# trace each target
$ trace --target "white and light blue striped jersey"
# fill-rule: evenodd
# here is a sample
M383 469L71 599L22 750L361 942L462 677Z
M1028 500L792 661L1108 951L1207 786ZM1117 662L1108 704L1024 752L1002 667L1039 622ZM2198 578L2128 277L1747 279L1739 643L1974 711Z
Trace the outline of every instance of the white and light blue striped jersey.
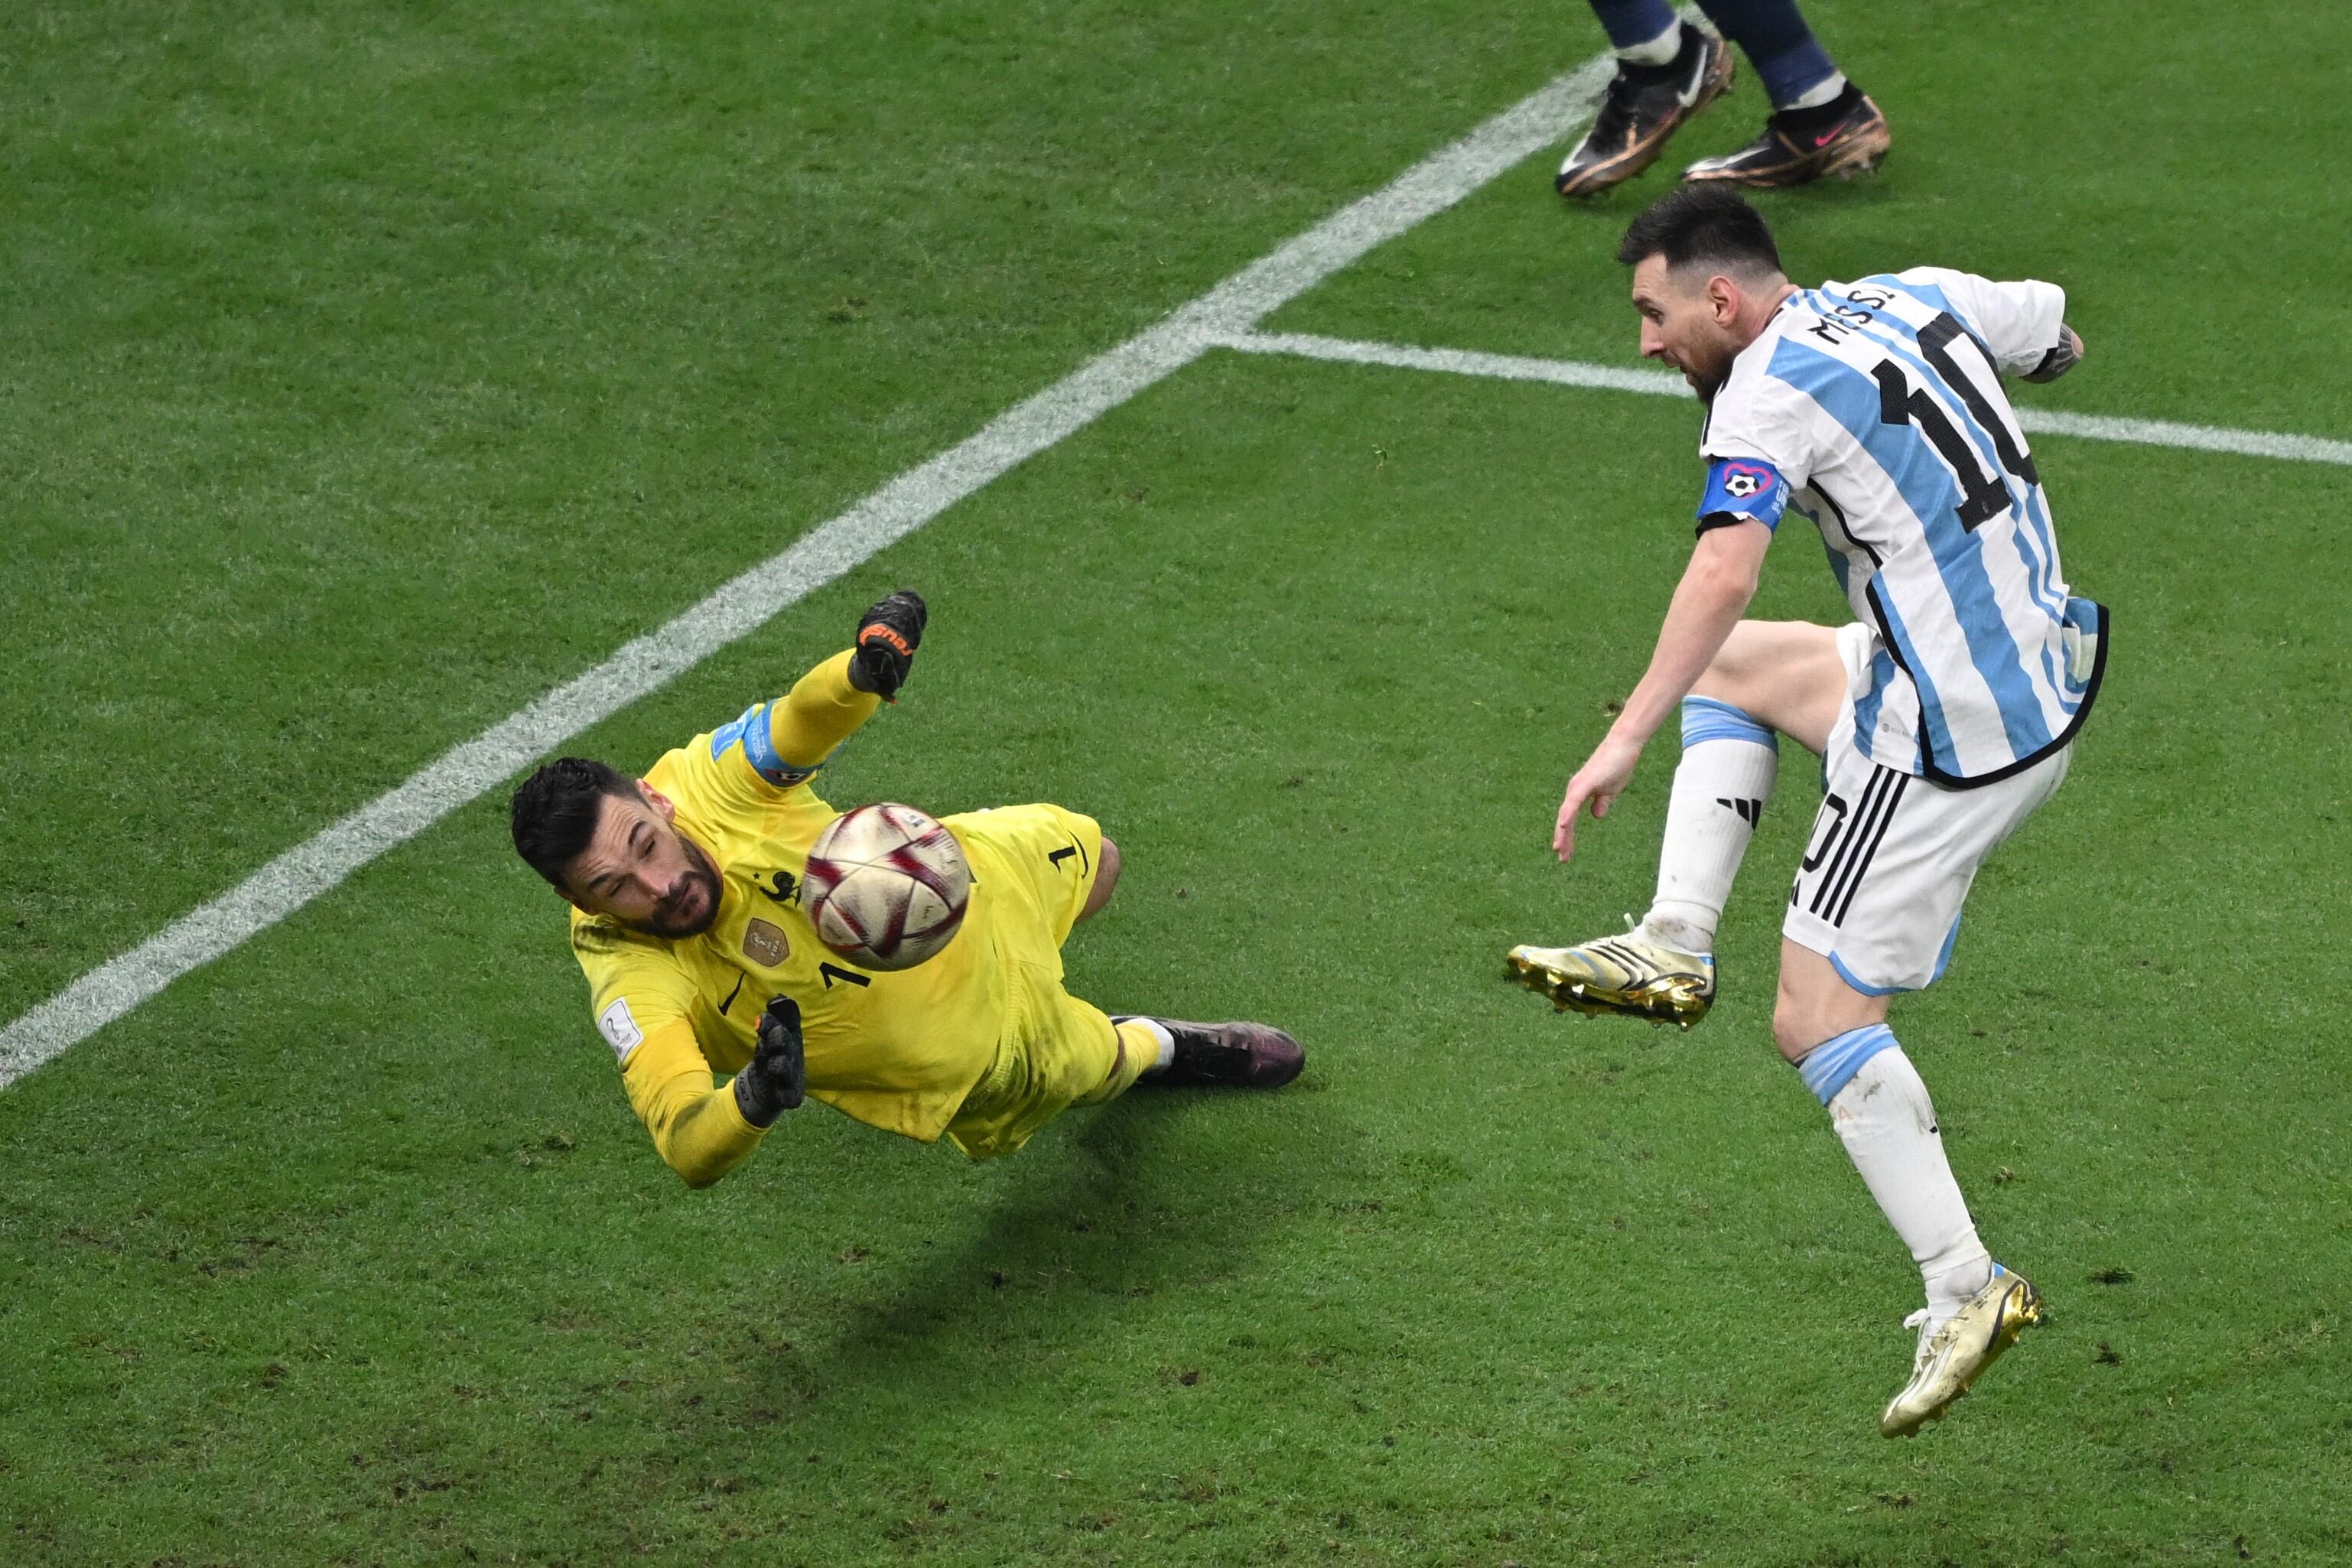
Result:
M1735 362L1709 412L1700 447L1710 467L1700 519L1749 518L1773 527L1789 509L1816 523L1855 616L1875 626L1884 643L1855 706L1855 743L1874 763L1949 784L1987 784L2029 766L2067 742L2087 715L2104 668L2105 610L2069 594L2039 472L2002 387L2002 375L2032 371L2060 341L2064 293L2048 282L1996 282L1957 271L1925 268L1797 291Z

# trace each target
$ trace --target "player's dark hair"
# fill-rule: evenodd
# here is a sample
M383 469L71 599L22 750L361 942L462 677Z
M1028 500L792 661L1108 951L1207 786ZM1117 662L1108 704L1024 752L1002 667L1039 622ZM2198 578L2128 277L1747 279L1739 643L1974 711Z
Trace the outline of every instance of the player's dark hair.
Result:
M1662 255L1671 269L1696 263L1725 271L1783 270L1776 245L1765 218L1735 192L1713 184L1683 185L1643 210L1630 225L1616 252L1620 263L1633 267L1653 255Z
M510 802L510 826L515 847L522 858L560 891L569 891L564 878L565 869L589 847L605 796L634 797L636 781L595 760L567 756L543 765L516 788Z

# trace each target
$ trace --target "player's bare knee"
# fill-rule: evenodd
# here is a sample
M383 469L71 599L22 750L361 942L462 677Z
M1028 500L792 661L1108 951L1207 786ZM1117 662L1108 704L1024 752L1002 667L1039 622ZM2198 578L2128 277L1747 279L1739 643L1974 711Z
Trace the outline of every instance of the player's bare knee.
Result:
M1748 652L1749 631L1757 623L1744 620L1737 624L1693 686L1692 694L1738 707L1745 707L1742 698L1747 695L1754 662Z
M1827 1037L1819 1036L1818 1027L1806 1008L1783 991L1777 1003L1771 1022L1775 1043L1783 1058L1792 1063L1799 1061Z
M1890 998L1856 991L1827 958L1784 937L1773 1022L1774 1039L1782 1055L1793 1064L1822 1043L1853 1029L1885 1020Z
M1694 694L1729 704L1763 719L1776 710L1790 651L1789 624L1752 620L1738 621L1693 688Z
M1093 883L1078 919L1084 920L1091 917L1109 901L1119 877L1122 863L1118 845L1107 836L1102 838Z

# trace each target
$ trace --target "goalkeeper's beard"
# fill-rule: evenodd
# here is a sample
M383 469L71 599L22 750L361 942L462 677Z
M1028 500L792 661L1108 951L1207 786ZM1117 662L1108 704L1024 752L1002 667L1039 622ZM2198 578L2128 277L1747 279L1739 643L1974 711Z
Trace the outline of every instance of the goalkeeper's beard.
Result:
M712 859L695 842L681 832L675 836L694 865L678 879L645 922L628 922L640 932L665 940L680 940L698 936L709 930L718 919L724 882Z

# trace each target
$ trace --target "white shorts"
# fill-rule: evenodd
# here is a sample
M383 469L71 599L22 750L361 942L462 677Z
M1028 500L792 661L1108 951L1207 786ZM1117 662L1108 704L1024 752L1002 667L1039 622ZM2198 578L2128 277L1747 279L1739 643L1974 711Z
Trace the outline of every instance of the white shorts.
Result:
M1859 622L1839 629L1839 648L1849 675L1847 697L1824 752L1824 798L1795 881L1783 926L1783 937L1828 958L1847 984L1872 996L1921 989L1940 977L1951 955L1967 892L1985 858L2054 793L2068 771L2072 744L2017 775L1975 788L1957 789L1877 764L1864 756L1854 743L1854 701L1867 689L1869 665L1880 644L1874 629Z

